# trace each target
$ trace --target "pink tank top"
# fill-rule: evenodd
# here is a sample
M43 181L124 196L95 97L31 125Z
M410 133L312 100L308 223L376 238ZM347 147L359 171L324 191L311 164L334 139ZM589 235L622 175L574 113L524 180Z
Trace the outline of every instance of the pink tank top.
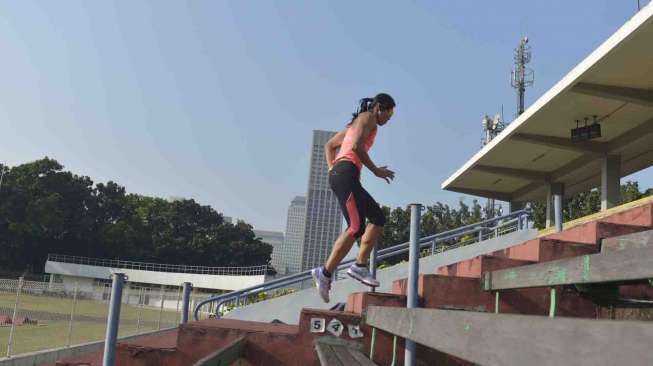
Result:
M352 162L360 171L363 165L360 159L352 148L354 141L354 137L353 128L348 128L344 139L340 147L340 149L335 161L344 160L348 160ZM371 148L374 142L377 132L377 128L374 128L368 135L364 142L363 147L366 152Z

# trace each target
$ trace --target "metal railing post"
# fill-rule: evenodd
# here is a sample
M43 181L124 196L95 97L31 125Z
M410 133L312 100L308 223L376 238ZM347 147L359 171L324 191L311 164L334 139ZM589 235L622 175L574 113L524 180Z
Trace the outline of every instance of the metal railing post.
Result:
M157 330L160 330L161 328L162 315L164 306L165 296L165 287L163 284L161 287L160 304L160 306L157 324Z
M421 213L422 204L410 204L411 211L410 232L409 256L408 260L409 264L407 294L407 309L416 308L418 304L418 296L417 289L418 285L419 263L419 259L420 249L419 245ZM416 358L416 342L406 339L405 344L405 351L404 366L415 366Z
M371 251L370 255L369 266L369 270L372 277L372 278L376 279L376 271L377 263L376 265L377 257L377 250L375 246ZM375 292L375 287L370 287L370 292Z
M182 307L182 319L181 323L184 324L188 322L189 306L192 284L189 282L184 282L183 284Z
M519 216L517 218L517 226L516 230L519 231L522 229L521 226L522 222L522 218L523 217Z
M109 312L107 322L107 328L105 340L105 345L102 364L106 366L113 366L115 362L115 355L119 325L122 293L125 277L125 273L113 273L111 294Z
M176 314L180 312L179 307L181 299L182 289L184 287L180 286L177 290L177 295L176 308L175 312ZM181 317L177 318L180 319L181 319Z
M19 305L20 299L21 294L24 281L24 279L21 275L18 280L16 294L16 298L13 311L12 320L9 336L7 348L7 358L11 358L13 343L13 338L15 330L17 313Z
M140 287L139 292L137 306L137 315L136 334L140 333L139 332L141 323L141 314L143 306L144 300L144 287Z
M73 296L73 301L71 309L71 314L70 314L68 331L67 340L67 347L70 347L71 343L73 324L76 305L78 292L78 282L75 282L75 284Z

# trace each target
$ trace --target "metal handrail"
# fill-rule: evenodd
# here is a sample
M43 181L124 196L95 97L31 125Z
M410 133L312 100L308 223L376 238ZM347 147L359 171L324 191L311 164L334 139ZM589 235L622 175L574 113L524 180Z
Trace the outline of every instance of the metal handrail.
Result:
M47 260L55 262L79 264L106 267L164 272L205 274L220 275L241 275L245 276L252 275L265 275L268 269L267 265L239 267L221 267L193 266L166 264L107 259L66 255L60 254L49 254Z
M521 229L523 223L524 227L528 227L528 222L532 214L531 209L523 209L506 215L457 228L422 238L418 242L421 249L429 246L435 250L437 243L455 239L469 234L487 231L494 231L499 236L500 229L517 223L517 230ZM219 317L219 309L228 302L236 301L237 307L241 298L284 287L311 279L311 270L298 273L293 274L261 284L209 298L198 303L193 312L194 319L199 321L199 311L201 307L210 303L216 303L215 317ZM389 258L409 251L409 243L407 242L382 249L377 251L377 260ZM337 270L345 269L356 260L352 259L341 262ZM446 248L451 250L458 245ZM466 245L479 241L470 241ZM433 249L432 255L437 252Z

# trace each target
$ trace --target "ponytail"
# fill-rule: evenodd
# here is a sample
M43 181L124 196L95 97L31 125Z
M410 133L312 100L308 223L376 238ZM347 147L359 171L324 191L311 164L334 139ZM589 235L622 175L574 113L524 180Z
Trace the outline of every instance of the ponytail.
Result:
M391 109L395 107L395 102L393 98L389 95L384 93L380 93L373 98L364 98L359 101L359 105L355 113L352 113L352 119L347 125L348 127L352 125L355 120L361 113L371 111L374 106L378 104L382 110L386 110Z
M352 126L351 125L358 116L362 113L371 110L374 99L372 98L364 98L359 101L359 105L356 111L357 112L352 113L352 119L349 123L348 126Z

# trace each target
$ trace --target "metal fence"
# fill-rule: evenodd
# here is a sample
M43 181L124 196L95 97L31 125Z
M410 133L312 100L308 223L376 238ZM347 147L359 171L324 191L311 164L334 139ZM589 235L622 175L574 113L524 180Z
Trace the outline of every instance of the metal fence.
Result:
M57 254L49 254L47 260L55 262L79 264L114 268L131 269L163 272L190 273L220 275L265 275L268 269L267 265L236 267L218 267L196 266L178 265L131 261L85 257Z
M426 256L441 253L445 251L499 237L516 231L530 228L532 224L532 210L524 209L506 215L467 225L433 235L419 238L418 242L419 251L417 256ZM262 294L268 298L276 296L275 291L290 288L303 288L304 284L312 282L310 270L275 279L263 284L227 293L201 301L194 309L194 319L199 320L202 312L206 313L208 307L214 315L220 316L234 308L249 305L251 298L255 298ZM370 271L375 273L377 261L409 254L409 243L404 243L374 251L370 261ZM338 271L345 270L354 260L342 261L336 270L336 277Z
M0 359L4 356L9 357L23 353L70 346L105 339L111 291L111 284L96 286L77 284L66 284L31 281L20 279L0 279L0 347L4 347L0 354ZM146 287L127 284L122 291L118 336L129 336L173 327L180 323L183 309L181 287ZM191 306L207 298L210 295L193 292L190 297Z

